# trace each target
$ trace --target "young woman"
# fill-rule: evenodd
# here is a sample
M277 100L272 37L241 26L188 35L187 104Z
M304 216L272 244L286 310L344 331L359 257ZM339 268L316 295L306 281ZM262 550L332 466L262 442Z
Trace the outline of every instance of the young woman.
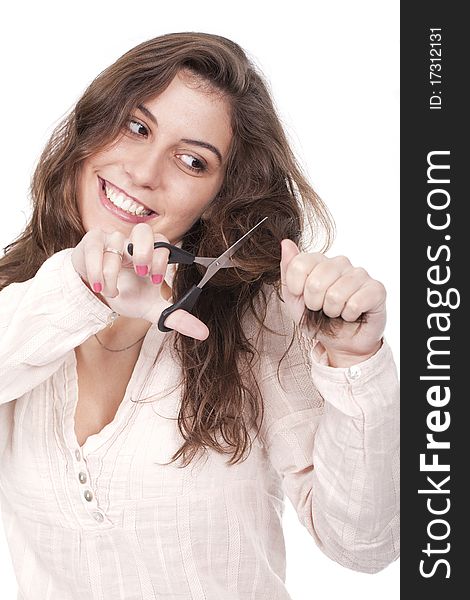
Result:
M322 551L347 568L376 573L398 557L398 383L391 351L383 336L386 318L384 286L343 256L326 257L333 229L329 213L298 168L262 78L236 43L210 34L181 33L161 36L132 49L94 80L72 111L54 133L42 155L32 181L33 215L25 230L0 260L0 492L4 519L21 598L198 599L290 598L285 587L285 556L282 529L284 494ZM165 319L166 333L157 326L162 312L202 279L205 269L196 265L168 265L168 248L154 248L154 241L168 242L201 257L217 257L264 218L268 217L234 254L235 268L222 269L207 283L192 313L179 309ZM304 252L307 226L327 239L320 252Z

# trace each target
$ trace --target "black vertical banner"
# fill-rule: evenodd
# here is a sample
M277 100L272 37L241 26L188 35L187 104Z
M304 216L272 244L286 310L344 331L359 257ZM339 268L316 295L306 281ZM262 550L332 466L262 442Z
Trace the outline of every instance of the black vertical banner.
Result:
M402 597L434 599L467 597L470 571L466 541L469 533L470 497L466 484L470 477L470 424L468 419L470 364L468 309L468 279L470 275L470 228L468 179L470 171L467 146L469 135L468 100L466 96L470 54L468 21L463 14L464 3L433 1L401 4L401 264L402 280L401 313L402 483L402 532L401 555Z

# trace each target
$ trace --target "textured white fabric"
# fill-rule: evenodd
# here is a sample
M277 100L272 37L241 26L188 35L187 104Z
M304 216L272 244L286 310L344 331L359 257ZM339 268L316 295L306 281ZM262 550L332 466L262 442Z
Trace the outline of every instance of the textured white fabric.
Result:
M281 334L264 333L257 342L261 353L258 380L264 399L265 417L260 438L255 440L249 459L232 467L226 464L228 457L213 452L186 468L165 464L182 443L176 422L180 398L176 386L182 373L164 334L153 324L147 334L124 398L113 421L79 447L74 431L77 379L74 348L105 327L111 311L87 287L72 267L69 248L50 257L31 280L10 285L0 292L0 486L1 507L21 600L143 600L164 599L194 600L289 599L285 584L285 550L282 529L284 494L292 501L300 519L324 553L349 568L369 572L378 571L398 557L398 388L396 368L387 341L373 357L350 369L330 367L314 350L316 344L300 333L281 364L279 384L277 373L279 360L287 349L293 329L282 302L271 294L266 324ZM160 347L162 351L155 368L151 366ZM246 321L246 332L255 331L253 323Z

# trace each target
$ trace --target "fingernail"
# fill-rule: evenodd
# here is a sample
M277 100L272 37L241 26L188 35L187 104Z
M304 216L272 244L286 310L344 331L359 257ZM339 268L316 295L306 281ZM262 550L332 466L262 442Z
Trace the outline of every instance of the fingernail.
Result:
M98 282L93 284L93 288L95 292L100 293L102 290L102 284Z
M143 276L145 276L146 275L148 271L148 267L145 265L137 265L135 268L138 275Z
M153 285L154 284L159 284L161 283L163 279L163 275L159 274L155 274L151 277Z

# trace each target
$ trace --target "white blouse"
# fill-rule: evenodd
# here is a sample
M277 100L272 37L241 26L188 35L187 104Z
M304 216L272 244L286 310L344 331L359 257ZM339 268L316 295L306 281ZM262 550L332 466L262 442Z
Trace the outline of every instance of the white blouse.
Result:
M379 351L366 361L349 368L333 368L313 351L317 343L300 332L282 363L277 381L277 366L292 337L293 324L274 292L270 296L266 324L282 334L263 333L257 344L261 354L257 379L264 397L265 415L260 437L255 440L248 459L233 466L226 465L229 457L212 451L186 468L166 464L183 441L177 426L181 369L171 349L171 333L161 333L155 323L148 330L136 365L114 420L79 446L73 429L78 387L74 348L106 327L112 311L89 290L71 264L71 247L48 258L31 280L6 286L0 293L0 499L5 528L19 589L18 600L207 600L290 599L285 586L285 551L282 522L285 493L292 503L301 522L324 553L346 567L365 572L378 572L399 556L398 437L398 379L390 348L385 339ZM255 339L256 321L245 321L244 330ZM152 364L159 348L163 349L156 365Z

